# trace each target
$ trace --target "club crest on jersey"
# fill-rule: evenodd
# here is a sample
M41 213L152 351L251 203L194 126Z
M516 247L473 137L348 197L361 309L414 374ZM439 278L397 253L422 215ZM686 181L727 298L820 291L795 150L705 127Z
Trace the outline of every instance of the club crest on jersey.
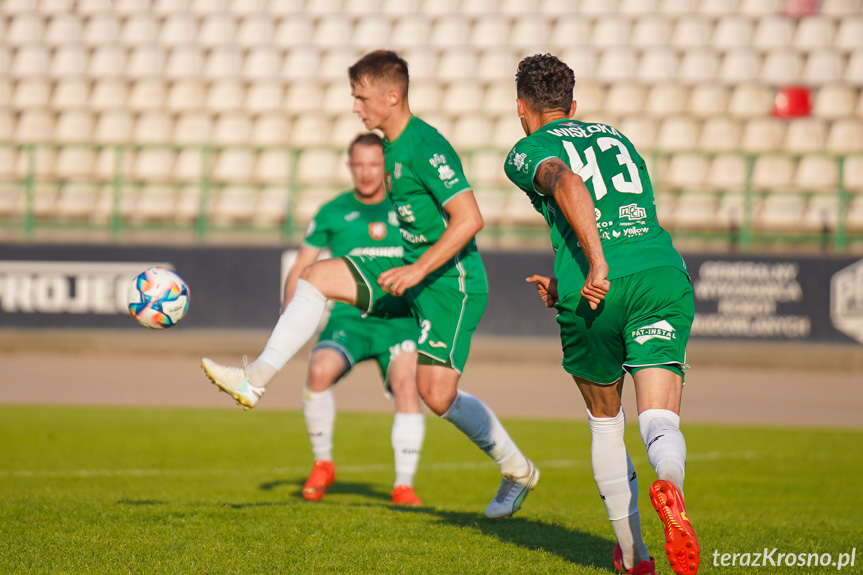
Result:
M526 159L526 153L518 153L512 150L509 156L508 160L508 164L515 166L517 171L527 173L528 169Z
M672 325L665 320L661 320L657 322L635 330L631 333L631 337L638 343L642 345L649 340L657 338L668 341L676 339L676 331Z
M629 205L619 207L619 217L628 219L631 221L641 220L646 218L646 210L634 203Z
M368 224L369 235L373 240L379 241L385 238L387 234L387 224L383 222L372 222Z

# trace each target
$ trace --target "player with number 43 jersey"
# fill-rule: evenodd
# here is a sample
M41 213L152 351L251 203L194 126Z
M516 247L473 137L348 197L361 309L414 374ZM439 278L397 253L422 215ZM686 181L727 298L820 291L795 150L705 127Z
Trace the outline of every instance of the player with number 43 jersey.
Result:
M624 442L625 418L621 403L624 373L632 375L637 402L639 426L648 457L659 479L650 486L650 498L664 525L666 553L674 573L696 575L700 559L699 544L684 506L683 484L687 445L679 428L686 346L694 315L693 293L683 259L657 221L652 187L645 163L630 141L615 128L604 124L571 120L577 106L573 98L574 72L555 56L544 54L522 59L516 73L517 111L526 137L517 142L506 159L505 171L549 224L555 255L555 279L538 275L530 276L546 306L557 308L565 370L571 374L585 401L592 440L591 456L594 478L618 542L613 558L616 570L633 575L655 575L655 564L642 539L638 509L638 481Z

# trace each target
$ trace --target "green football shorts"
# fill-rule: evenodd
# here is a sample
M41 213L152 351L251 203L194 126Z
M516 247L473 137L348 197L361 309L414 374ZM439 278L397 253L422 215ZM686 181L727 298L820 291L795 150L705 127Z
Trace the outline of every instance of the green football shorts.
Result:
M591 310L588 302L577 291L556 305L562 346L564 354L563 367L570 374L600 384L612 384L624 375L624 370L632 374L645 367L657 367L670 370L683 376L687 343L694 316L694 297L689 279L683 271L670 267L659 267L611 280L611 289L597 310Z
M371 317L332 316L326 324L313 351L322 348L334 349L343 355L348 364L348 368L342 376L346 375L355 364L367 360L374 359L378 365L387 391L390 391L387 375L390 362L403 351L416 351L417 327L412 318L386 319Z
M442 365L462 372L468 357L471 339L487 303L488 293L466 293L460 286L460 277L430 277L406 292L403 297L395 297L383 291L377 282L378 276L387 269L406 265L404 258L363 256L346 256L342 258L347 262L356 280L358 289L357 307L368 315L386 318L412 316L418 328L417 349L420 354L418 362L422 364Z

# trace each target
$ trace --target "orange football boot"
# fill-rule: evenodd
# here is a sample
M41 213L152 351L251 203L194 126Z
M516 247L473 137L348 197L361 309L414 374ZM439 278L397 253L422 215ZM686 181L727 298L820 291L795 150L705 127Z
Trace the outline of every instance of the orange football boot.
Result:
M391 494L393 504L397 505L414 506L423 506L422 502L415 493L412 487L407 485L398 485L393 490Z
M678 575L697 575L700 561L700 549L696 535L685 510L683 495L673 483L661 479L652 484L649 491L651 503L665 526L665 549L673 572Z
M309 501L320 501L324 496L326 492L326 488L332 484L335 480L335 469L332 461L315 461L312 471L302 489L302 497Z
M622 551L619 545L616 545L614 551L614 565L618 572L621 573L631 575L657 575L655 568L655 563L652 557L648 560L639 563L631 569L626 569L623 563Z

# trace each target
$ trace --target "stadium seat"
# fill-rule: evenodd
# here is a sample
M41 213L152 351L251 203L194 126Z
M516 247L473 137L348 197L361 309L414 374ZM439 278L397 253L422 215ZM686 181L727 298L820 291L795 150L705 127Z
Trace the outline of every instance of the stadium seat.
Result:
M86 108L89 102L90 88L90 84L87 79L80 77L59 80L55 85L51 103L51 107L56 110L62 110Z
M254 171L255 179L259 181L271 183L283 183L288 182L290 161L288 153L284 150L272 149L262 151L258 156Z
M685 109L691 114L697 117L708 118L718 115L727 115L730 96L730 92L726 87L716 83L702 83L693 86L689 99L688 105ZM676 108L679 110L685 108Z
M803 69L802 76L805 83L811 85L820 85L829 83L842 81L845 65L845 60L841 53L832 48L822 48L810 52L807 58Z
M576 80L576 92L578 89L578 83L587 80L595 79L595 72L597 65L598 55L591 50L580 47L575 47L563 51L561 58L574 71Z
M101 46L95 48L89 62L88 71L88 75L97 78L102 78L121 77L125 74L127 58L126 50L119 46L113 45Z
M772 108L774 98L774 94L765 86L759 83L744 83L735 87L732 92L728 107L728 111L733 117L740 118L764 118L768 116Z
M101 185L79 182L63 185L56 196L55 210L52 215L64 220L87 219L97 210L97 205L102 193Z
M701 48L708 44L712 31L712 26L710 20L699 14L692 14L682 16L678 19L670 36L669 35L671 45L678 49L688 50L694 48Z
M129 91L128 83L121 80L112 79L99 81L94 84L90 105L91 109L96 110L122 109L126 107Z
M649 48L653 47L666 46L671 35L672 31L672 22L664 16L654 14L639 17L635 22L632 31L632 36L630 40L631 45L642 48Z
M717 22L711 40L711 44L716 48L722 50L729 50L738 49L749 45L751 41L753 33L753 25L750 19L738 15L732 16L728 15L720 18Z
M643 54L637 70L637 77L642 81L646 83L659 83L676 78L676 71L678 64L678 58L676 52L669 48L662 47L658 48L648 48Z
M740 12L750 18L756 18L776 14L782 11L786 0L745 0L740 3L739 8Z
M178 11L170 13L162 24L159 33L158 40L160 44L166 47L171 47L191 44L195 42L197 34L197 22L194 17L187 13Z
M744 157L736 153L726 153L718 155L711 160L706 182L710 187L721 190L729 190L742 191L746 177L746 163Z
M212 49L206 59L203 71L203 76L209 80L234 79L239 75L242 67L242 55L238 49L233 46L227 44L222 46L218 46Z
M282 16L296 16L302 13L303 0L269 0L266 12L270 14Z
M646 113L655 118L663 118L670 115L677 114L688 108L689 93L685 86L669 82L656 84L650 88L644 110Z
M270 46L271 40L274 34L274 23L272 18L262 12L258 14L250 15L243 19L240 23L235 40L237 45L244 48L248 48L264 46Z
M248 144L250 140L252 125L251 119L242 112L232 112L220 115L217 119L212 134L212 141L217 144L238 145Z
M856 86L863 86L863 48L859 48L851 52L846 68L844 77L845 81Z
M232 185L219 190L214 199L213 209L210 214L213 222L217 224L226 224L251 221L256 212L257 194L255 190L246 186Z
M358 134L365 131L364 126L354 113L343 113L336 116L332 122L332 128L329 135L329 145L338 148L346 147L349 142Z
M550 44L558 49L563 49L575 45L588 45L591 33L591 21L579 18L562 17L553 19L549 42Z
M105 143L114 143L116 144L129 142L132 137L134 122L132 116L126 109L120 108L117 109L107 110L100 115L94 129L93 138L96 142Z
M233 80L221 80L213 83L208 91L204 106L210 112L217 113L240 110L244 107L245 90L243 84Z
M509 113L495 118L494 123L492 139L497 145L505 149L508 149L521 139L525 137L525 135L517 116L513 113Z
M83 32L82 39L85 44L92 47L116 43L120 40L120 20L116 14L109 12L104 12L95 14L88 19Z
M166 143L171 141L171 136L173 124L169 115L157 111L142 114L136 122L132 135L132 141L145 144L156 143Z
M799 229L806 207L806 199L796 194L778 192L767 194L756 221L758 225L766 229L779 231Z
M364 13L359 16L353 30L351 40L351 44L360 49L366 50L380 46L389 44L390 33L391 29L391 23L388 18L379 14L371 13Z
M478 49L501 47L507 45L507 40L510 34L510 21L502 16L492 13L479 19L474 24L470 37L470 44Z
M537 52L540 46L544 45L544 39L549 37L551 30L550 22L543 15L535 14L517 16L512 22L509 37L507 44L517 50L527 52L529 55Z
M589 44L593 47L604 49L623 46L630 46L629 42L631 27L630 21L616 14L601 17L594 23Z
M834 43L833 46L845 51L850 51L863 48L863 16L860 12L859 6L857 12L852 16L842 18L839 24L839 28L836 37L832 39Z
M748 48L738 48L736 49L730 49L725 55L719 70L719 76L725 83L734 85L739 83L755 81L760 79L761 59L757 52Z
M390 36L390 41L393 46L397 48L403 48L425 46L428 42L430 31L430 26L429 19L423 15L419 14L409 14L398 17L395 21L394 20Z
M259 15L267 12L267 0L229 0L228 11L231 13L241 15Z
M291 132L289 143L295 146L321 146L328 145L330 141L330 132L332 127L328 116L312 113L306 113L297 117Z
M130 220L138 222L143 221L169 222L172 218L177 200L177 191L173 186L163 185L147 185L142 187L137 195L134 207L130 214Z
M344 0L342 11L347 14L358 17L363 17L381 10L382 0ZM301 2L301 0L296 0L297 2Z
M785 130L785 124L779 120L767 119L762 118L749 120L746 125L741 143L741 148L748 152L763 152L780 150L784 140Z
M519 59L514 52L504 48L483 50L479 57L476 69L476 79L482 82L489 82L493 83L505 78L509 81L511 85L514 85L511 79L518 65Z
M805 117L811 115L812 103L811 92L807 86L786 86L778 89L774 97L771 113L772 116L787 119Z
M465 148L481 147L489 145L492 141L491 137L493 128L491 121L487 118L479 114L469 113L458 118L454 124L451 136L452 144L456 149Z
M738 149L742 131L739 122L725 116L716 116L707 119L705 122L701 132L701 138L698 147L703 150L731 152Z
M699 126L696 121L688 116L672 116L662 121L659 129L655 147L660 150L669 151L682 151L691 150L695 148L699 138Z
M802 70L802 57L797 53L782 49L767 52L765 56L760 75L760 79L768 84L779 85L795 84L800 82Z
M794 45L797 50L809 51L820 48L830 48L834 46L837 31L832 18L828 17L813 16L800 19L794 39Z
M656 140L657 130L657 124L654 119L645 117L642 115L633 115L623 118L619 125L619 129L634 145L638 149L651 149Z
M813 111L813 116L827 120L833 120L853 115L857 96L856 92L852 87L842 83L833 83L822 86L815 95Z
M439 108L443 113L458 114L467 112L472 113L482 113L483 95L484 97L482 86L477 83L471 82L451 83L444 92Z
M507 80L498 80L489 84L485 90L481 107L485 113L495 116L507 113L515 113L516 107L516 96L514 82ZM579 88L583 88L580 82L576 82Z
M794 120L788 123L788 128L786 134L783 148L788 151L793 152L814 152L823 150L824 145L827 133L827 127L823 121L815 118L809 118Z
M854 191L862 196L863 188L863 156L851 156L846 159L843 168L843 181L848 190Z
M152 0L152 12L162 17L181 12L188 12L189 8L189 0Z
M438 62L437 73L437 77L444 81L452 81L469 80L474 77L478 58L476 52L463 48L451 48L442 52Z
M168 92L166 84L160 79L140 79L132 84L125 104L128 109L135 111L154 110L161 109L165 104Z
M58 14L51 19L45 34L44 40L47 44L55 46L80 42L82 38L83 28L82 18L71 12ZM2 34L2 25L0 25L0 34Z
M587 80L581 80L577 79L574 91L574 96L577 103L576 116L578 118L604 110L607 96L606 90L602 84ZM511 114L515 114L515 92L512 86L512 82L508 82L509 88L509 104L503 111Z
M162 76L165 65L165 52L161 46L154 44L138 46L131 51L127 68L126 75L131 78L157 78Z
M315 0L314 2L305 4L305 10L314 15L319 16L324 16L339 13L341 8L342 0Z
M4 12L11 15L26 12L35 12L38 8L37 0L6 0L3 6Z
M37 12L25 13L17 14L11 18L4 41L12 45L20 45L35 44L42 41L44 33L44 21L41 15Z
M313 30L313 22L306 15L300 14L296 14L289 17L282 18L277 26L273 37L273 41L276 47L281 48L293 49L306 46L311 42Z
M487 189L474 183L475 179L471 178L470 181L475 186L474 193L475 198L484 222L487 225L493 226L501 224L506 213L506 205L509 200L509 194L499 189Z
M5 77L0 77L0 109L5 109L10 106L11 106L13 97L13 83L10 78L3 76Z
M287 213L288 199L288 192L284 186L269 186L261 190L253 219L254 224L264 226L281 225L284 221Z
M438 56L432 51L421 47L414 49L405 49L401 55L410 63L410 72L411 82L415 79L422 80L428 80L437 78L437 74Z
M836 196L813 196L809 201L803 219L804 227L809 229L820 230L826 229L831 230L835 230L839 216L838 199Z
M795 163L793 159L784 155L760 155L755 160L752 175L752 182L753 188L764 190L786 191L792 185L795 168Z
M228 0L189 0L188 9L192 12L204 16L225 12L228 6Z
M835 193L837 188L839 170L837 162L834 158L818 154L820 155L808 155L801 158L794 178L795 187L809 191Z
M619 5L619 0L607 0L603 2L584 2L580 3L579 9L585 17L594 18L609 14L616 13Z
M702 0L699 7L699 12L709 17L720 17L736 13L740 2L740 0Z
M281 105L284 95L284 91L280 82L275 79L271 81L260 80L250 84L246 94L244 105L250 113L268 112L281 110Z
M699 84L715 81L719 71L720 61L718 54L711 49L703 48L693 48L684 52L678 70L678 81L687 84Z
M322 80L328 82L339 82L346 83L348 68L358 59L359 55L353 46L343 45L338 47L332 47L326 50L322 57L317 77Z
M215 160L213 171L213 176L214 180L228 182L246 182L250 180L252 175L256 157L252 150L246 149L223 149Z
M530 14L534 14L538 12L539 6L539 0L499 0L498 7L499 12L508 16L518 18ZM425 0L429 2L434 0Z
M9 79L7 72L11 70L12 58L11 52L8 46L0 44L0 77Z
M18 78L36 77L40 77L47 74L49 65L50 54L47 46L40 44L27 44L19 47L11 67L11 75Z
M138 180L149 181L167 181L171 179L176 155L172 149L164 147L146 147L138 151L135 158L132 173L133 177Z
M321 18L318 22L314 30L312 40L313 44L322 48L327 48L335 46L342 46L348 44L352 34L353 25L351 20L347 17L341 14L330 14Z
M210 144L213 136L213 118L209 113L192 111L179 115L174 125L173 134L173 141L179 144Z
M182 112L196 110L202 108L207 94L207 91L203 83L193 79L184 79L173 82L167 96L165 106L169 111Z
M252 144L265 146L280 145L288 141L289 127L287 119L284 114L278 113L268 113L260 116L254 120L249 140Z
M850 153L859 152L863 147L863 122L856 118L849 118L836 120L832 125L829 132L826 143L826 150L835 153Z
M657 12L659 0L619 0L618 9L619 12L628 16L641 16Z
M314 79L319 68L320 60L320 53L316 48L310 47L298 47L290 50L283 59L282 67L280 73L280 77L289 82L304 80Z
M208 176L212 170L212 154L208 156L206 162L202 150L198 148L190 147L181 150L176 158L173 170L174 175L174 179L184 182L196 182L201 180L205 174ZM197 214L197 207L192 208L191 204L185 204L193 214ZM180 200L180 204L184 201L182 195Z
M157 41L159 30L159 23L155 16L149 13L139 13L131 16L127 19L122 29L120 36L120 42L128 46L133 46L150 44Z
M714 194L691 192L680 195L674 208L672 220L675 228L690 229L709 229L715 227L717 223L718 201ZM660 225L666 225L665 218L660 218Z
M861 0L821 0L820 7L820 12L825 15L836 17L851 16L858 15L861 9Z
M754 33L752 44L754 47L763 50L768 50L780 48L789 48L793 45L795 30L795 25L794 21L786 17L778 16L769 16L759 20Z
M628 48L620 47L622 48L609 48L602 53L594 75L598 79L609 82L613 82L631 79L637 73L637 57L635 52Z
M25 110L20 113L13 139L22 142L44 142L52 140L54 131L54 118L53 114L46 110Z
M16 109L39 108L45 108L49 106L51 91L51 83L44 78L27 78L19 81L11 103Z
M673 155L670 160L667 171L660 181L663 188L691 190L703 190L709 166L709 161L706 155L699 153L679 153Z
M129 16L149 12L151 7L151 0L128 0L120 3L116 3L110 8L112 9L122 16ZM88 0L91 2L95 4L99 0ZM87 0L79 1L79 6Z
M483 150L475 150L469 155L465 155L462 159L465 166L466 173L470 182L479 186L494 187L507 186L509 181L505 174L503 167L506 160L507 152L501 149L493 150L489 149Z
M190 184L181 186L178 193L173 215L173 221L179 224L189 224L196 221L199 218L201 210L201 188L199 184ZM209 208L209 202L205 202L204 210Z
M437 49L441 49L453 46L466 44L470 33L470 22L459 14L450 14L442 17L436 20L432 26L429 39L429 45Z
M194 45L182 45L174 48L169 55L165 68L164 74L168 79L177 80L193 78L199 77L204 66L204 55L200 48Z
M316 149L305 150L300 154L297 166L297 173L298 183L305 185L316 185L332 183L334 177L338 172L339 154L330 150Z
M320 107L324 94L323 89L323 85L316 81L312 80L306 81L297 81L290 84L287 89L284 104L284 108L294 113L316 112ZM344 105L347 106L347 100Z
M611 85L606 96L603 108L606 112L616 115L626 115L638 113L644 110L647 91L645 87L639 84L635 84L624 82L619 82ZM510 93L514 93L513 89Z

